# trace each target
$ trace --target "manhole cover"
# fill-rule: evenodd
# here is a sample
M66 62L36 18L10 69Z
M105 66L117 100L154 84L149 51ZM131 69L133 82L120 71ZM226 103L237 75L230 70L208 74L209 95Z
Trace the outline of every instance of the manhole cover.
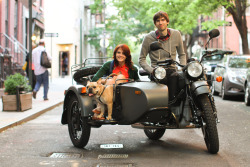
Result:
M95 167L133 167L133 165L131 164L99 164Z
M80 158L83 156L81 154L75 153L53 153L48 157L53 158Z
M104 144L100 145L100 148L106 148L104 149L115 148L123 148L123 144Z
M115 159L124 158L128 158L128 154L103 154L105 155L100 155L99 154L98 159L106 159L104 158L109 159Z

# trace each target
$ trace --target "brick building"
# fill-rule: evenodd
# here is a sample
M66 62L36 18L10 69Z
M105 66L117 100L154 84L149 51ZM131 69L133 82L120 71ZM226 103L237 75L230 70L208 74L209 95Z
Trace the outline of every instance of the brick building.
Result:
M28 4L29 0L1 0L0 3L0 56L1 72L0 70L1 84L5 78L9 75L16 71L21 73L21 68L25 61L25 58L27 54L28 50L29 43L28 39L29 29L29 13ZM38 40L43 37L44 28L43 9L43 0L32 0L32 29L34 42L35 44L35 40Z
M228 50L232 50L236 52L238 54L243 54L241 37L232 17L233 16L227 16L226 12L224 8L218 10L218 11L214 13L213 17L208 17L206 18L200 17L199 22L199 24L202 22L206 20L223 20L228 22L228 24L219 27L220 35L218 38L212 40L209 47L214 48L218 48ZM208 37L207 32L202 32L201 29L202 29L200 25L199 25L197 30L199 32L195 33L198 34L195 40L198 40L203 47L208 39ZM248 42L250 45L250 8L248 7L246 11L246 15L248 31Z

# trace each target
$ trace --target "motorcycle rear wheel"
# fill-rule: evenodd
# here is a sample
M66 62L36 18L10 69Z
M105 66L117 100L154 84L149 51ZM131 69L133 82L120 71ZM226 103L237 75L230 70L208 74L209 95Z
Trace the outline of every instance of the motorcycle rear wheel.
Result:
M213 112L213 108L208 96L205 94L203 94L198 97L201 109L201 110L203 113L202 119L204 123L201 129L202 129L203 134L206 145L209 153L214 154L216 154L219 150L219 141L217 128L216 121L216 117L215 117Z
M78 100L76 96L72 96L69 103L68 108L68 112L67 116L68 122L68 129L71 140L74 146L78 148L82 148L86 146L89 140L91 128L90 126L87 122L87 118L82 117L81 114L81 110L79 106L80 106Z
M145 129L144 132L149 139L154 140L159 140L164 134L166 129Z

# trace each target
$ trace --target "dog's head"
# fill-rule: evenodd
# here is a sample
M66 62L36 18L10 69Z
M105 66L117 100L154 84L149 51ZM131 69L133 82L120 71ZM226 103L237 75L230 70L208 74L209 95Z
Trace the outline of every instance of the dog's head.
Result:
M95 82L92 82L88 81L86 86L87 90L88 95L89 94L91 94L95 95L100 94L100 93L102 89L102 87L100 86L102 86L100 82L99 81Z

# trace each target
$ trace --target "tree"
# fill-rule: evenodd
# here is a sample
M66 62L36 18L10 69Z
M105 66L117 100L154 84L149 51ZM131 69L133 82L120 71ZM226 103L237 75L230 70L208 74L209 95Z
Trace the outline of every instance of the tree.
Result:
M248 34L248 30L246 18L246 10L249 5L247 2L247 0L220 0L216 1L212 0L198 0L201 2L199 3L213 4L218 7L217 8L217 9L222 6L223 7L225 8L228 13L228 15L231 15L238 30L241 37L242 43L243 54L249 54Z
M160 10L167 12L170 18L170 22L169 27L179 30L183 35L185 37L184 44L186 50L191 45L193 29L197 27L198 23L198 19L200 15L207 16L212 16L213 13L223 6L227 10L229 14L233 16L235 23L238 29L242 39L242 45L244 54L247 54L249 52L248 48L247 35L246 16L245 14L247 6L246 0L220 0L216 1L212 0L112 0L112 4L117 8L118 14L109 18L107 18L108 22L107 27L107 31L111 32L111 36L113 42L119 42L125 40L124 42L128 42L128 37L132 36L136 39L135 44L141 44L144 34L154 30L154 25L152 20L154 13ZM204 24L203 28L206 28L203 30L208 30L212 28L216 28L226 23L220 20L214 20ZM119 40L115 39L119 37Z

